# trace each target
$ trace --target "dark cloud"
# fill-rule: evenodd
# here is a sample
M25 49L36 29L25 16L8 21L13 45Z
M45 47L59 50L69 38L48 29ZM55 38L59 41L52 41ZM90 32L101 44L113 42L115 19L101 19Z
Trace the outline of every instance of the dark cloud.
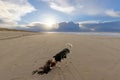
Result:
M22 28L20 27L19 29L29 30L30 31L45 32L49 31L50 33L50 31L57 32L120 32L120 21L106 22L96 22L98 21L94 22L90 23L92 22L86 22L82 23L82 22L78 24L79 23L69 22L64 22L58 23L58 27L56 28L52 28L54 29L48 30L46 29L44 24L38 23L34 23L31 25L27 25L27 26Z
M5 22L1 19L0 18L0 23L4 23Z
M58 24L59 26L59 28L54 31L63 32L79 32L80 31L79 24L78 23L70 22L66 23L68 22L63 22Z
M47 31L61 32L79 32L80 31L79 24L78 23L70 22L66 23L68 22L62 22L55 25L54 24L52 29L47 29L46 25L42 23L36 22L38 23L32 23L32 24L25 26L28 28L24 28L31 31L41 32L42 31L48 32ZM22 28L21 27L21 29L22 29Z
M84 31L89 31L102 32L120 32L120 21L114 21L112 22L106 22L94 23L90 24L92 23L88 24L90 23L82 24L83 27L86 27L81 30Z

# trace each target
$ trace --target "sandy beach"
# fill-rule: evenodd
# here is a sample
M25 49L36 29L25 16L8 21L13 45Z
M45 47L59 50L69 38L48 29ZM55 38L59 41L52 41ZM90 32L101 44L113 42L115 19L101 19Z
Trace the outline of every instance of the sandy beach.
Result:
M4 32L0 32L0 79L3 80L120 80L120 38L115 37L99 36L78 35L70 34L50 33L43 34L39 33L21 32L16 32L2 31ZM56 66L49 74L42 75L31 75L32 71L43 65L45 62L58 52L64 48L66 43L71 43L73 46L69 55L68 54L69 58L65 60L60 63L60 68ZM69 63L66 65L64 64Z

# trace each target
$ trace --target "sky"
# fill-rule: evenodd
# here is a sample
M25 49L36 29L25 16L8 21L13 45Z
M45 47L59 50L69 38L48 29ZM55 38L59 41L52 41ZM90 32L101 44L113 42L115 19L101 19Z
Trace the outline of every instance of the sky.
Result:
M44 31L85 31L100 31L98 30L106 31L117 31L115 30L120 31L120 8L119 6L120 0L0 0L0 27L10 28L23 29L27 30ZM62 28L64 29L61 29ZM107 30L106 29L107 27ZM78 30L79 29L81 30Z

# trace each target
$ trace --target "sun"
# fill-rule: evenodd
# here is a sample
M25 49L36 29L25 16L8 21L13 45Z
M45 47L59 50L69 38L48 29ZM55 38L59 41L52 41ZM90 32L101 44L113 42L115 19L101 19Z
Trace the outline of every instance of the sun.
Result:
M55 25L57 24L57 20L55 18L51 17L48 17L43 20L45 21L43 21L46 27L46 29L49 29L47 30L52 29L56 27Z

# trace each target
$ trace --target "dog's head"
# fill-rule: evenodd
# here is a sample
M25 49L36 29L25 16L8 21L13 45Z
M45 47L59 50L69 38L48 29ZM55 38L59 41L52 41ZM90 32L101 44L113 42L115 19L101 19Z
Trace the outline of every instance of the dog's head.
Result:
M66 46L66 48L70 49L74 46L70 43L65 44Z

